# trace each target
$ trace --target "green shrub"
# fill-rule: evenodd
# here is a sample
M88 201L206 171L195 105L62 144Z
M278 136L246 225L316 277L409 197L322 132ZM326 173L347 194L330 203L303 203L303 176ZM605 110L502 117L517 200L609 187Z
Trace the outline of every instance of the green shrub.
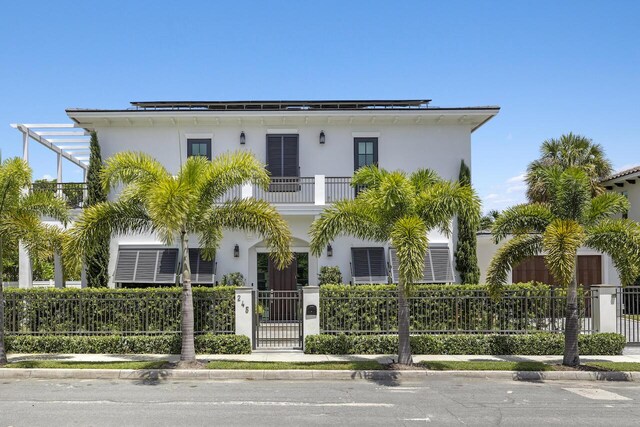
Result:
M115 289L94 288L78 289L22 289L10 288L6 290L5 322L7 334L32 333L51 334L80 333L84 335L93 333L100 334L108 333L122 335L134 335L149 332L180 332L181 311L180 306L181 288L165 288ZM222 286L211 288L193 288L195 331L202 333L233 333L235 329L235 288Z
M540 331L549 330L552 322L556 322L555 327L559 327L559 319L564 318L566 290L554 289L547 285L531 283L508 285L501 300L491 300L486 285L415 285L409 297L410 329L417 332L466 331ZM397 330L397 298L395 285L338 285L328 284L320 288L321 331L327 333L392 332ZM585 309L585 300L580 289L579 303L582 316Z
M484 355L562 355L564 348L564 335L553 333L535 333L533 334L505 335L486 334L426 335L414 335L410 337L412 352L416 354ZM332 335L322 334L318 335L307 336L305 342L305 353L312 354L396 354L398 349L398 335ZM579 336L579 346L581 354L590 355L621 355L627 340L620 334L610 333L595 333L597 334Z
M221 280L221 285L224 286L242 287L245 286L245 280L243 275L239 272L229 273L224 275Z
M181 340L178 334L171 335L137 336L120 336L116 335L102 336L62 336L46 335L42 336L24 335L5 336L5 343L8 352L19 353L92 353L121 354L179 354L181 349ZM251 346L249 338L245 336L204 334L195 337L195 344L196 352L202 354L244 354L251 353Z
M320 286L330 284L338 284L342 283L342 275L339 266L323 266L320 268L320 272L318 276L318 282Z

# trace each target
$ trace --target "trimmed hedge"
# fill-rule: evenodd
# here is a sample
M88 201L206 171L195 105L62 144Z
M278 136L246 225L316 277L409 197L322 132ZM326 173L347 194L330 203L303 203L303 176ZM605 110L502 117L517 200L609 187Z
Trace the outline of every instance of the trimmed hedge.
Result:
M470 335L411 335L411 346L413 354L490 355L562 355L564 348L564 335L553 333L536 333L516 335ZM398 350L398 335L340 335L315 335L307 336L305 342L305 353L312 354L396 354ZM621 355L627 341L624 336L616 333L596 333L589 335L579 335L579 345L580 353L586 355Z
M79 289L68 288L62 289L22 289L10 288L5 290L5 325L7 334L69 334L80 333L84 335L93 334L139 335L150 332L161 333L180 332L181 311L180 306L181 288L177 287L164 288L120 289L91 288ZM194 330L199 333L233 333L235 329L235 287L219 286L213 288L193 287L194 317Z
M516 332L549 330L551 322L564 318L566 290L559 288L553 288L547 285L534 283L508 285L499 301L490 298L487 285L417 285L413 287L409 299L410 327L412 331L423 332L507 331ZM325 285L320 288L321 333L388 333L397 331L397 308L396 285ZM579 316L584 316L588 300L579 289Z
M181 349L181 337L177 334L170 335L140 336L120 336L116 335L104 336L32 336L28 335L10 336L5 336L5 344L8 352L17 353L88 353L127 354L179 354ZM218 335L207 334L195 336L195 348L197 353L204 354L251 354L251 344L248 336L232 335Z

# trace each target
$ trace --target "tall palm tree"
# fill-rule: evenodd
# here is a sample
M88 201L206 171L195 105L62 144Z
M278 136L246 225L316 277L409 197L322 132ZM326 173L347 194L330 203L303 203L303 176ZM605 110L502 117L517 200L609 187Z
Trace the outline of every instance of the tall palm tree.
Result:
M412 364L409 334L409 314L407 296L413 284L422 278L428 242L427 234L429 230L436 229L448 234L451 230L452 220L455 215L463 216L476 228L480 213L480 202L472 187L444 180L431 170L419 170L409 175L399 171L390 172L373 166L367 166L356 171L351 184L357 188L363 188L354 200L340 201L327 208L311 226L311 251L317 255L337 236L343 234L351 235L361 239L389 243L396 249L399 263L398 300L398 329L399 337L398 360L399 364Z
M640 224L629 220L610 218L616 214L626 212L630 206L625 197L616 193L605 193L592 197L591 177L581 169L571 167L560 173L547 174L544 179L546 202L517 205L502 212L493 224L492 231L496 244L511 234L513 239L506 242L497 252L491 262L487 274L487 281L495 295L499 294L506 281L510 269L529 257L544 254L545 263L554 278L567 288L565 334L564 365L575 366L579 364L578 334L580 329L577 306L577 285L576 276L577 252L580 247L585 246L610 255L624 284L631 283L640 274Z
M33 256L44 257L52 253L52 239L57 239L59 232L57 227L44 224L41 220L41 216L47 216L65 223L68 219L68 213L66 203L60 198L55 197L54 192L31 192L27 190L31 184L32 173L28 163L18 158L10 158L0 164L0 365L7 363L6 351L4 343L4 298L3 287L1 279L3 275L2 250L6 243L16 245L21 241Z
M264 237L271 250L271 255L278 266L283 268L290 263L292 256L289 249L291 237L287 224L272 206L265 201L252 199L234 199L221 203L217 203L226 192L235 187L250 182L266 188L270 180L264 166L250 153L244 151L224 154L210 161L201 156L189 157L175 176L151 156L143 153L127 152L117 153L107 161L102 172L102 181L107 193L122 184L122 188L116 201L99 203L85 209L69 232L70 238L66 246L66 251L82 255L100 232L111 236L134 232L155 233L165 244L170 245L176 240L180 242L182 272L181 319L182 344L180 360L184 366L195 363L193 307L189 255L189 236L194 235L198 237L205 258L212 258L226 228L255 232Z
M600 144L596 144L590 139L580 135L569 133L562 136L558 139L550 139L543 142L540 149L540 158L530 163L527 170L526 181L528 187L527 196L531 202L544 202L548 200L547 187L545 183L545 176L551 173L559 174L567 168L574 167L583 170L590 180L590 186L593 195L601 194L605 190L600 184L600 180L610 175L612 171L612 164L607 158L603 148Z

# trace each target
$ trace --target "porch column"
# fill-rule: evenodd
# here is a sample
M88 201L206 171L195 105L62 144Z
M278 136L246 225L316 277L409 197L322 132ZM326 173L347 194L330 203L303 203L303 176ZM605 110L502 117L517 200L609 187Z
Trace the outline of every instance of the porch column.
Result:
M235 335L244 335L250 338L252 349L254 345L253 326L253 317L254 313L253 304L253 295L251 287L243 287L235 289Z
M63 197L62 180L62 157L60 153L58 153L57 156L57 183L56 188L57 186L57 192L56 192L58 197Z
M29 253L27 249L22 242L19 242L19 280L18 284L20 288L30 288L33 286L32 269L32 264L31 259Z
M314 178L315 187L314 190L314 199L315 205L319 205L323 206L326 202L326 198L325 175L315 175Z
M60 252L54 252L54 280L55 288L64 288L64 278L63 273L62 258Z
M87 279L86 264L83 262L81 269L81 280L80 287L83 288L87 288Z
M319 313L320 309L319 286L307 286L302 288L303 290L303 299L302 303L303 309L303 350L306 341L306 337L310 335L316 335L320 334L320 320Z
M28 131L25 130L23 133L23 160L28 163L29 161L29 138Z
M592 318L593 324L592 329L598 332L616 332L617 328L617 287L610 285L601 284L597 285L591 285L592 292L597 292L597 298L592 298Z

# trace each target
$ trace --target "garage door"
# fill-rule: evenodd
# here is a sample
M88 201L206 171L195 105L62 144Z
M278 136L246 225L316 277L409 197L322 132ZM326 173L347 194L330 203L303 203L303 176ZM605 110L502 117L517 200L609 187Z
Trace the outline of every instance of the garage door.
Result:
M534 281L549 284L557 284L553 277L545 265L543 256L536 256L529 258L513 269L512 276L512 283L517 283ZM577 273L578 279L578 283L588 287L594 284L602 284L602 261L600 255L584 255L578 257Z

